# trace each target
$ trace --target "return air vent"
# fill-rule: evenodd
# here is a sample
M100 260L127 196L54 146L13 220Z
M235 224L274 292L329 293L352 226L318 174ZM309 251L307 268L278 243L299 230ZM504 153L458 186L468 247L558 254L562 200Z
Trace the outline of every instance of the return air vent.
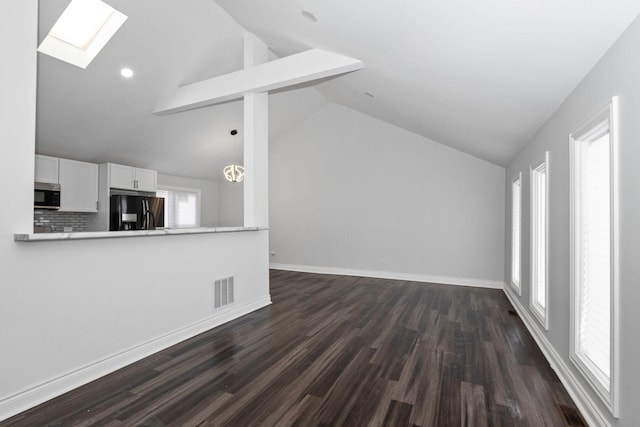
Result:
M234 302L234 277L233 276L221 279L218 279L214 281L213 295L214 309L218 309L219 308L230 304Z

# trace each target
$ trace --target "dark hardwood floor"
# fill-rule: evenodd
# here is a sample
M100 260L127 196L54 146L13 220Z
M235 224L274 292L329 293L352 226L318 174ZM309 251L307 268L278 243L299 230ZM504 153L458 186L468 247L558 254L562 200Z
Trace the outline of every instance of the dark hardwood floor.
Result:
M6 426L250 426L579 426L586 425L567 393L517 316L508 313L512 308L502 291L389 280L271 271L271 291L273 305L211 330L1 423Z

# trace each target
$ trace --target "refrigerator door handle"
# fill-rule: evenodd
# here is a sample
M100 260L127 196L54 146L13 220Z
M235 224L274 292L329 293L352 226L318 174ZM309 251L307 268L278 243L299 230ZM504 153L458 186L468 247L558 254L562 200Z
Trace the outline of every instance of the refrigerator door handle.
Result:
M152 214L150 209L149 200L147 199L143 199L143 205L144 225L143 229L148 230L150 230L152 225L151 222L151 218Z
M141 228L142 230L146 230L147 228L146 222L147 218L146 211L145 199L143 199L141 200L142 208L142 221Z
M145 200L146 206L146 228L147 230L151 229L151 225L150 216L151 214L148 200Z

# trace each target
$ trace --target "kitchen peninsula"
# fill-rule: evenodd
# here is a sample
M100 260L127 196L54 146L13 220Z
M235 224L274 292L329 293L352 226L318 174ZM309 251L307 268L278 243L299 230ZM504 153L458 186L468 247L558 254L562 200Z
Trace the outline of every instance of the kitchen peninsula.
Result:
M149 230L115 231L104 232L50 233L14 234L14 241L27 242L65 240L109 239L114 238L149 237L154 236L177 235L223 233L253 231L268 230L268 227L239 227L220 227L210 228L206 227L175 229Z

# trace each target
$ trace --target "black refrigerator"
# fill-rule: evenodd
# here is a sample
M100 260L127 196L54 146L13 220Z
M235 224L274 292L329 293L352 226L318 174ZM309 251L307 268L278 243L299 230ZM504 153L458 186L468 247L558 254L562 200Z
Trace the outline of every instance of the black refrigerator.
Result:
M139 195L121 195L119 194L110 196L110 231L133 230L153 230L164 227L164 204L165 200L163 198Z

